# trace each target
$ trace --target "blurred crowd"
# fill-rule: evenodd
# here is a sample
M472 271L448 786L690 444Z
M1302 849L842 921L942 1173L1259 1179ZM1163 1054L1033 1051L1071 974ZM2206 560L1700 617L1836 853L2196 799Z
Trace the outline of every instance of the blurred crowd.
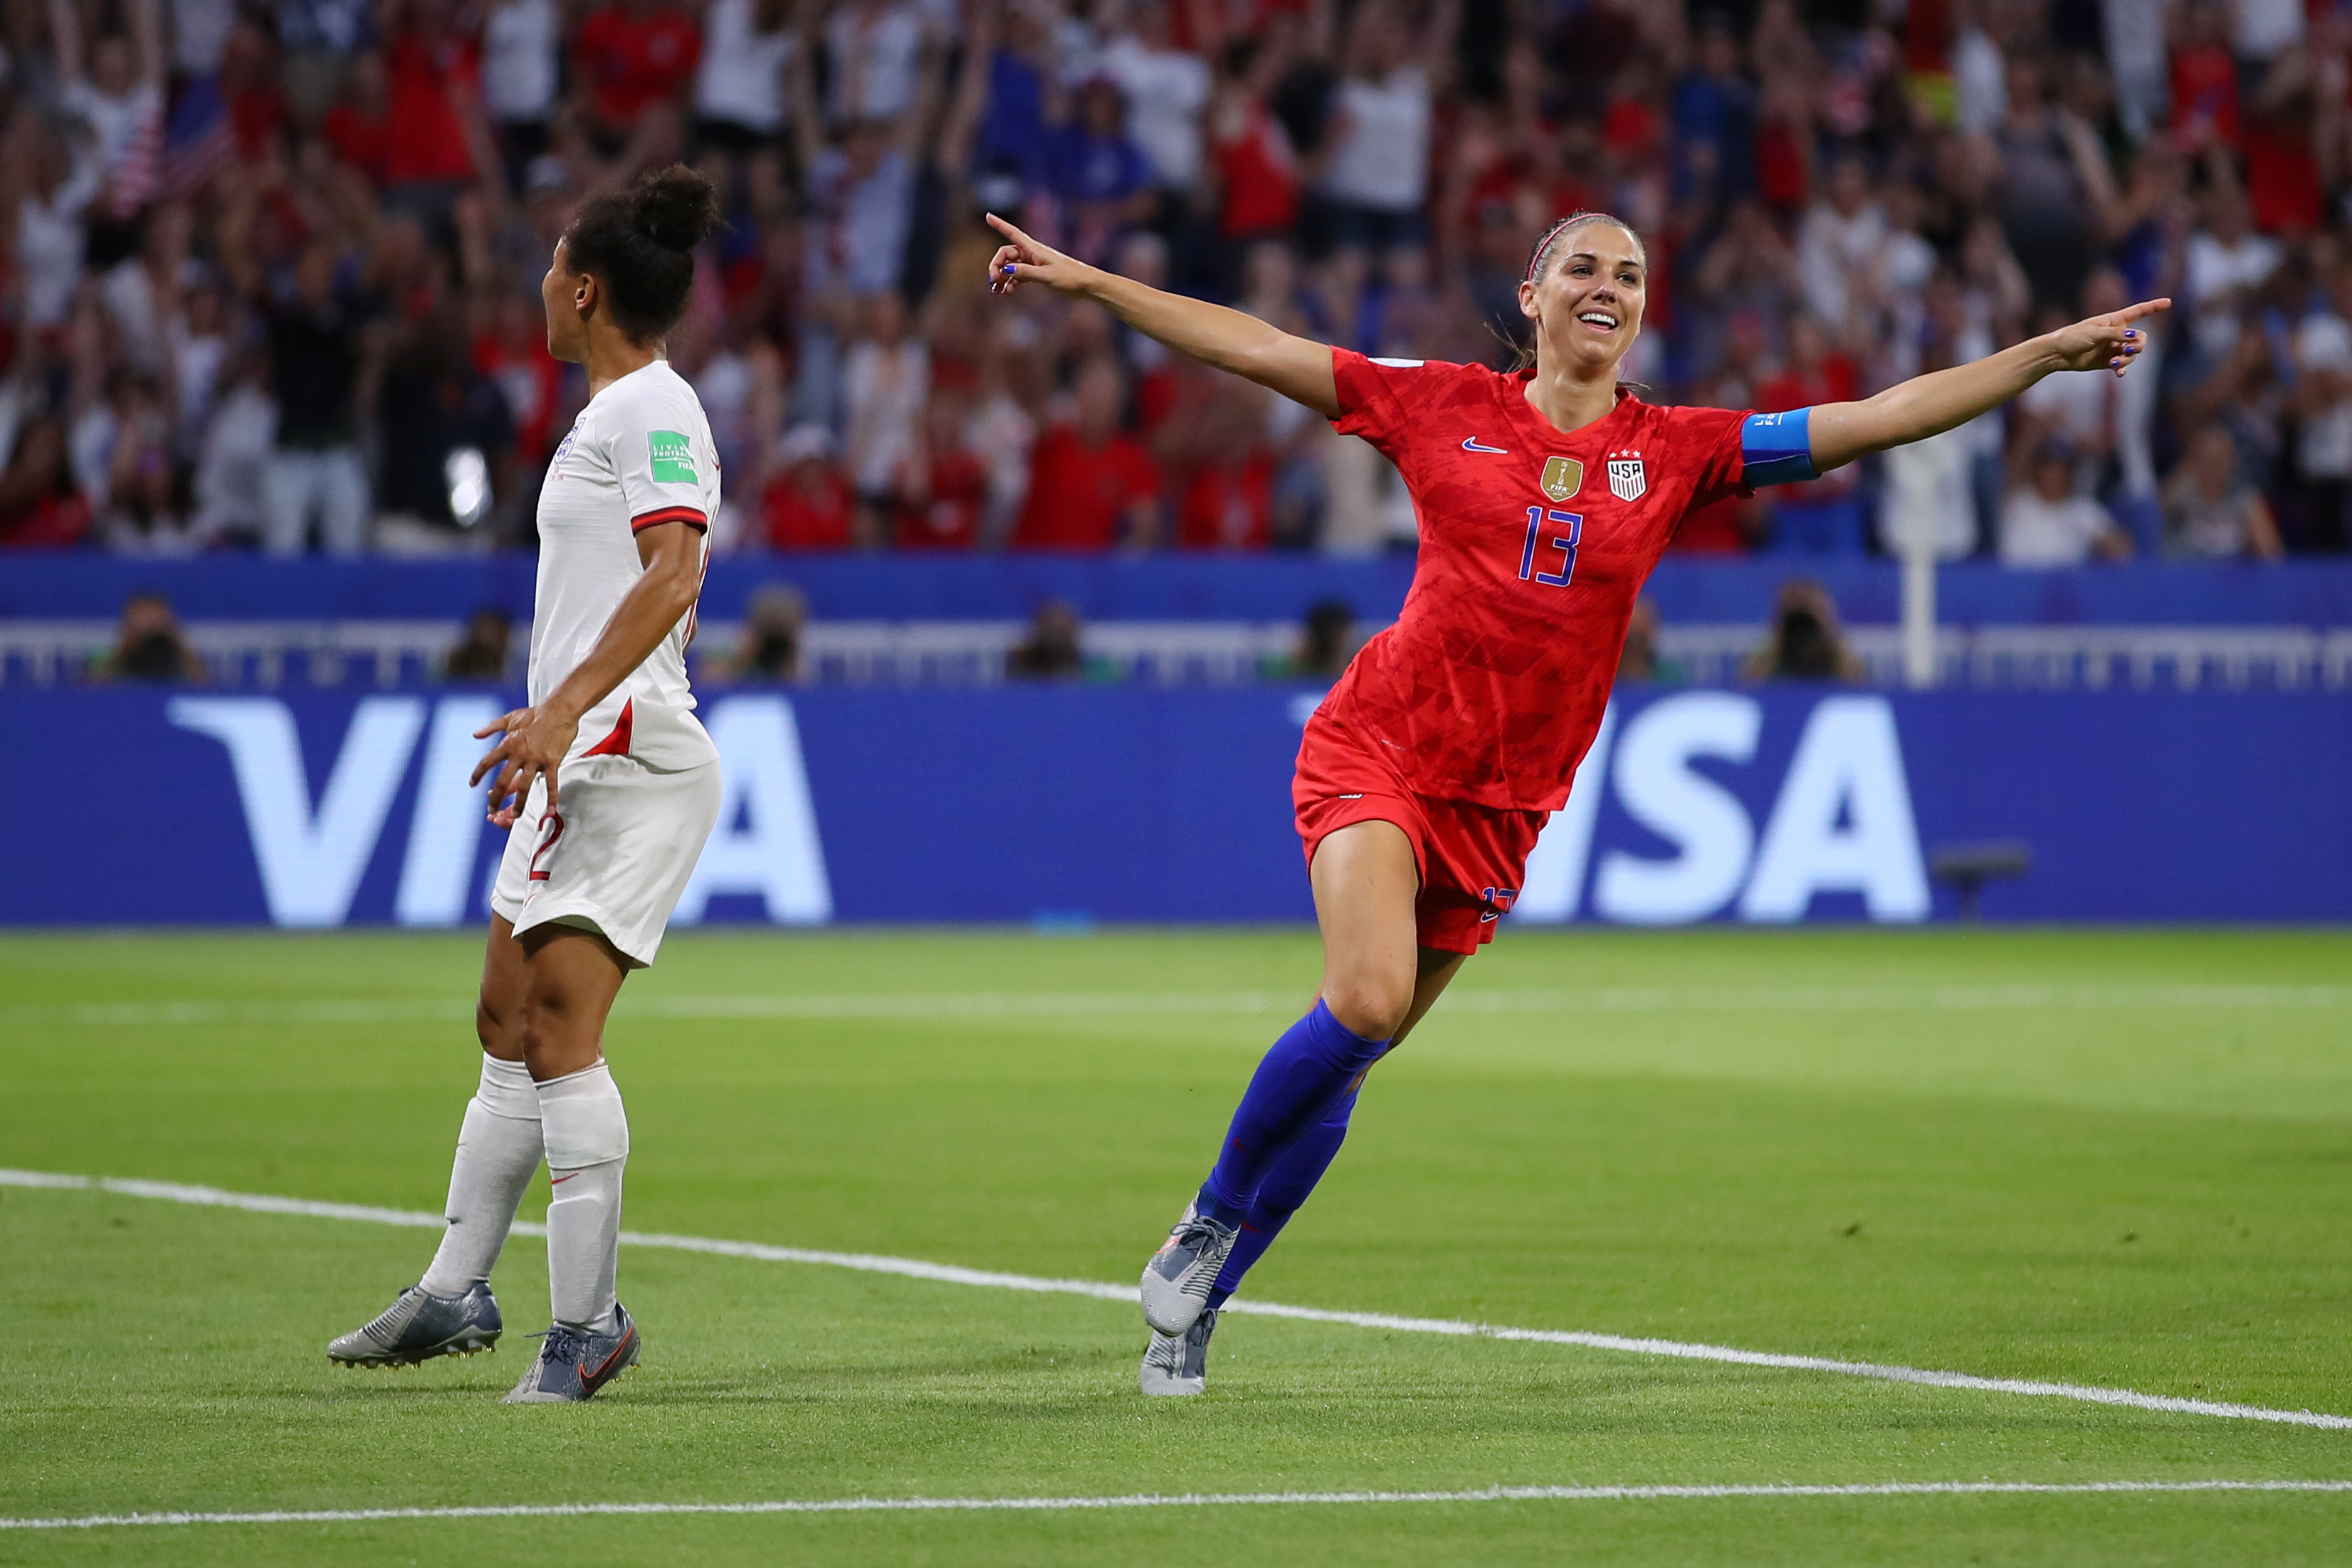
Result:
M725 550L1410 549L1412 503L1379 455L1295 404L1171 356L1087 304L984 294L988 209L1091 261L1374 354L1508 363L1517 345L1517 285L1532 241L1558 214L1597 207L1636 225L1653 258L1647 325L1628 371L1655 400L1772 410L1857 396L2138 298L2175 298L2132 376L2055 376L2008 410L1833 476L1694 516L1676 549L1829 556L1893 549L1904 537L2020 564L2345 551L2352 466L2352 0L8 0L0 6L0 545L174 554L218 549L414 554L530 545L539 476L586 389L545 353L537 281L583 193L677 159L710 173L730 214L668 350L711 415L728 485L714 543Z

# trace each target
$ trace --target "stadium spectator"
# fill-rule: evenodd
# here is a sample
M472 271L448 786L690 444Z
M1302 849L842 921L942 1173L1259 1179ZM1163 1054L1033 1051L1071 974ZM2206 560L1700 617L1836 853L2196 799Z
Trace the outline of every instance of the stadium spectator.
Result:
M2027 483L2011 492L2004 502L2000 527L2000 559L2013 567L2040 568L2076 565L2093 558L2120 561L2132 554L2131 542L2100 504L2077 488L2076 453L2064 435L2045 437L2019 467Z
M750 597L740 637L729 656L707 663L704 674L717 681L789 683L800 680L803 673L802 656L807 617L806 598L798 588L787 583L770 583L755 591Z
M2052 377L2012 410L1806 491L1692 517L1676 549L1854 549L1868 516L1885 549L1917 517L1947 557L1993 549L2001 505L2048 434L2073 442L2076 487L2159 554L2165 487L2203 427L2225 426L2287 549L2344 549L2352 483L2352 376L2339 275L2352 263L2352 24L2326 0L2171 0L2166 27L2124 0L1643 5L1614 0L1523 8L1432 0L1206 5L1189 0L488 0L34 1L9 28L9 103L0 142L10 287L0 298L0 363L17 431L62 417L94 517L76 528L61 498L39 528L107 549L386 547L417 536L374 516L446 512L426 403L503 404L512 438L474 435L495 492L496 538L523 543L543 465L586 394L534 341L537 277L582 196L658 157L692 156L720 183L731 228L708 246L673 354L702 392L725 462L750 538L769 539L770 459L790 429L826 427L866 505L854 531L825 520L818 473L787 534L925 549L943 537L908 498L935 479L908 452L964 452L987 468L975 548L1231 544L1373 549L1411 537L1410 499L1325 423L1274 401L1249 434L1216 375L1177 364L1090 309L1041 301L974 322L988 207L1137 277L1223 298L1302 331L1391 358L1507 360L1524 255L1543 225L1575 206L1625 211L1652 246L1649 310L1632 370L1660 400L1801 403L1996 350L2044 319L2169 292L2179 308L2150 328L2162 375ZM171 489L128 525L111 510L113 423L134 386L167 423ZM1078 383L1100 356L1119 363L1118 407L1076 422ZM272 505L256 501L256 436L271 429ZM961 439L930 438L932 392L961 409ZM1109 508L1055 493L1111 474ZM895 292L904 309L887 344L873 299ZM1231 419L1229 444L1202 447L1203 421Z
M950 392L936 392L924 410L921 431L901 463L896 502L894 543L901 550L972 550L980 545L988 508L992 472L987 462L967 442L971 423L967 399Z
M772 549L789 551L833 551L849 549L856 539L857 510L850 485L832 461L835 444L831 432L823 425L794 427L781 441L773 471L766 479L761 496L762 531Z
M114 646L91 672L93 679L110 682L202 683L209 677L204 663L189 644L167 597L152 591L131 593L123 605Z
M1070 399L1070 413L1040 436L1032 457L1029 497L1011 541L1016 549L1098 550L1118 544L1139 549L1158 542L1160 483L1156 465L1142 444L1118 429L1127 402L1125 383L1114 361L1095 359L1077 375Z
M505 612L493 605L477 609L468 620L464 638L446 655L442 669L443 679L453 682L503 683L508 678L511 652L512 622Z
M1009 680L1055 680L1078 676L1087 673L1087 662L1081 648L1079 619L1075 609L1065 601L1052 600L1041 604L1033 615L1023 639L1006 653L1005 673Z
M1745 674L1749 681L1860 681L1865 673L1861 663L1845 646L1835 605L1824 585L1814 580L1798 579L1781 584L1767 641L1747 662Z
M930 388L929 363L926 345L908 333L904 301L895 288L877 293L859 303L864 333L846 358L844 377L847 432L844 462L862 511L860 537L878 541L887 531L887 517L894 509L903 470L918 450L919 423Z
M64 419L54 413L40 413L18 425L7 466L0 475L0 544L9 548L58 549L79 544L91 526L91 507L76 481Z
M1627 637L1617 674L1618 680L1656 685L1681 685L1688 680L1687 669L1679 662L1662 656L1658 647L1660 618L1654 600L1645 595L1637 600L1629 621Z
M282 557L302 553L314 516L327 551L357 554L364 541L369 520L370 484L359 445L358 398L362 332L368 308L358 296L357 261L323 233L302 239L289 278L277 285L266 277L252 239L260 190L249 187L223 218L223 262L262 320L268 349L270 379L278 411L267 480L266 550Z
M2227 427L2209 424L2197 432L2180 465L2166 486L2163 498L2165 551L2170 556L2185 558L2221 559L2241 557L2276 558L2283 550L2271 509L2258 489L2242 476L2237 445Z
M666 0L615 0L587 14L571 48L578 110L600 153L609 158L618 153L649 110L670 112L683 84L691 79L700 57L701 37L692 15Z

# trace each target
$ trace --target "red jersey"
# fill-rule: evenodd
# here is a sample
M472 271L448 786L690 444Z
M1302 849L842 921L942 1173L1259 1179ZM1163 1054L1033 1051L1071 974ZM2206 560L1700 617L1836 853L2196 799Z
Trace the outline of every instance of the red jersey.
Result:
M929 463L929 499L918 507L902 501L897 508L895 532L898 549L971 550L977 547L981 521L987 499L988 469L979 457L964 450L936 452Z
M1033 455L1030 494L1012 540L1013 548L1027 549L1101 550L1118 543L1121 522L1137 502L1157 499L1160 485L1156 466L1143 446L1127 435L1116 434L1099 447L1088 447L1068 424L1053 426L1037 443Z
M788 471L770 478L761 497L763 523L771 545L781 551L846 550L851 544L855 503L848 485L839 475L826 471L813 488L803 488Z
M614 5L592 12L583 24L574 42L574 58L581 76L590 84L594 112L610 127L632 127L647 104L675 97L698 64L700 39L696 21L685 12L667 6L640 17Z
M1506 375L1480 366L1377 360L1334 349L1339 432L1363 437L1396 465L1417 508L1421 547L1413 581L1398 622L1370 639L1323 704L1322 714L1382 747L1420 794L1501 809L1553 810L1564 804L1576 767L1593 739L1609 697L1637 593L1677 526L1691 509L1747 490L1741 411L1651 407L1621 389L1612 413L1575 433L1558 432L1524 398L1532 371Z

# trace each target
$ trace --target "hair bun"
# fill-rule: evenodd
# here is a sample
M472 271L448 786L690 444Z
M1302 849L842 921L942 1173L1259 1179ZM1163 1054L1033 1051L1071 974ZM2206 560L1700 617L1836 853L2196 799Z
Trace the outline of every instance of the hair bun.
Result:
M719 228L722 219L715 189L707 176L684 165L674 165L642 175L629 192L630 225L663 248L682 253L692 251Z

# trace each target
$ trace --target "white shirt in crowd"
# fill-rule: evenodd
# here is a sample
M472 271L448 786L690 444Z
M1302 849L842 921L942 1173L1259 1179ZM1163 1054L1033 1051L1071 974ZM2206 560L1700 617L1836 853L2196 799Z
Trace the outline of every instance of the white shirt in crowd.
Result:
M891 349L869 340L858 343L849 353L843 378L847 413L845 459L852 486L862 497L886 496L892 490L901 465L911 453L919 418L929 392L928 353L921 341L908 338Z
M1202 162L1202 119L1212 93L1213 80L1209 66L1197 54L1173 49L1153 50L1130 35L1114 40L1100 57L1100 68L1118 85L1128 110L1128 131L1151 167L1155 183L1164 190L1188 192L1199 183Z
M2234 0L2233 52L2243 60L2269 61L2283 48L2304 39L2306 29L2305 0Z
M2030 487L2011 491L2004 500L1999 533L2000 557L2006 566L2044 568L2077 565L2088 559L2096 541L2115 528L2105 509L2087 496L2074 495L2053 503Z
M767 135L781 131L786 120L785 82L797 46L797 37L788 24L766 35L754 31L757 0L713 0L704 17L705 37L696 89L696 112L703 118L729 122Z
M267 475L275 446L278 412L275 401L250 381L239 382L223 396L203 436L193 483L195 515L191 528L200 538L215 538L229 529L260 530L268 516Z
M2240 328L2238 313L2225 307L2229 296L2260 287L2276 267L2283 253L2276 240L2251 232L2227 246L2208 230L2200 229L2191 235L2185 248L2183 288L2195 312L2191 327L2197 346L2207 356L2219 358L2234 349Z
M721 477L708 423L690 386L661 360L613 382L589 402L554 453L538 504L539 558L528 683L530 703L541 704L593 647L621 601L644 574L635 536L638 529L668 520L699 524L707 555L709 520L719 509ZM602 743L616 729L625 706L631 712L628 754L659 771L679 770L716 759L716 749L696 717L685 659L695 620L690 611L646 659L582 720L572 756Z
M22 281L23 313L26 326L41 329L64 321L81 275L86 242L82 215L97 193L100 172L95 159L79 159L74 173L46 199L30 193L21 198L17 214L16 260Z
M178 73L190 76L208 75L219 68L228 36L235 26L237 8L233 0L173 0L171 6L172 65Z
M2315 480L2341 480L2352 478L2352 397L2345 397L2307 415L2301 424L2296 460L2303 477ZM2325 371L2352 377L2352 325L2330 311L2309 316L2298 326L2294 343L2294 358L2304 371Z
M489 12L484 23L480 83L484 106L494 120L518 123L537 123L549 118L557 91L559 18L554 0L503 0Z
M923 36L921 18L912 7L901 5L877 10L845 5L834 12L825 27L831 63L827 118L835 123L877 119L896 120L913 105Z
M1884 209L1875 203L1865 203L1849 218L1826 201L1815 204L1801 221L1798 236L1798 261L1809 311L1834 332L1847 326L1853 301L1846 279L1864 275L1886 243L1888 227Z
M1963 26L1953 40L1950 60L1956 96L1956 116L1959 131L1968 135L1989 134L2007 117L2006 78L2007 62L2003 52L1979 26Z
M2019 407L2046 423L2087 452L2103 453L2122 444L2122 382L2106 371L2063 371L2044 377L2019 397ZM2078 474L2078 489L2089 490L2096 481L2097 474L2085 465ZM2135 375L2145 373L2146 366L2135 369Z
M1384 212L1402 213L1419 209L1426 197L1430 139L1431 91L1425 69L1406 65L1378 82L1355 77L1341 83L1333 99L1337 137L1325 178L1326 192L1336 200Z
M103 174L111 175L121 171L131 157L142 131L159 130L164 104L160 85L142 82L121 95L105 94L87 81L75 81L65 89L60 99L67 110L85 122L93 137L97 162Z

